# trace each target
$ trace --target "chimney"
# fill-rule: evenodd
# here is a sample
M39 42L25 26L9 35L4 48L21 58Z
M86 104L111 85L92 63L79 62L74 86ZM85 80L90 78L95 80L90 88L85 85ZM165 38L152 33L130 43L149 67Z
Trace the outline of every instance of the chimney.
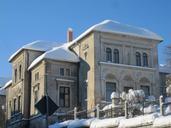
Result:
M72 28L68 28L67 33L67 42L71 42L73 39L73 32Z

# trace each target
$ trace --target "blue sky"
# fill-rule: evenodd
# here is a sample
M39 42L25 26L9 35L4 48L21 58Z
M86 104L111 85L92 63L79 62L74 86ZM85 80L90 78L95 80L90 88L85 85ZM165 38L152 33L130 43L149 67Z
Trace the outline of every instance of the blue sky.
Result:
M31 42L35 40L42 40L62 42L66 42L66 31L68 27L72 27L74 31L74 37L76 37L80 34L86 29L92 25L102 21L102 20L109 19L115 20L119 22L142 27L147 28L155 32L160 35L164 38L164 42L159 45L159 63L165 63L165 48L171 41L171 0L0 0L0 61L0 76L11 76L11 64L8 63L8 57L23 45L27 43Z

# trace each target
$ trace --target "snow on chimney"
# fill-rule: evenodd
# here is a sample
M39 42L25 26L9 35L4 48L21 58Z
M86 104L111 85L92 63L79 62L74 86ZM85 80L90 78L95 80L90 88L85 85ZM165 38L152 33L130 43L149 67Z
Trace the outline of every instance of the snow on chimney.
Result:
M73 32L72 28L68 28L67 33L67 42L71 42L73 39Z

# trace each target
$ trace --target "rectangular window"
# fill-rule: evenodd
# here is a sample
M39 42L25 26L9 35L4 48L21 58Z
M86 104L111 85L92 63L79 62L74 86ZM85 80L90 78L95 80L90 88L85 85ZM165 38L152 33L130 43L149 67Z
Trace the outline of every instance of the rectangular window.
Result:
M63 76L64 76L64 68L60 68L60 75Z
M13 113L15 114L16 113L16 109L17 103L15 98L13 104L14 105L13 108Z
M35 75L35 81L39 80L39 73L38 71Z
M150 87L145 85L141 85L141 88L144 92L146 97L148 97L150 94Z
M38 90L35 90L34 93L34 104L36 104L38 100Z
M70 76L70 69L66 69L66 75L69 76Z
M60 100L59 98L60 103L60 106L63 107L70 107L70 88L68 87L60 87L60 98L59 96Z
M9 109L10 117L12 114L12 104L10 100L9 102Z
M84 59L87 60L87 52L85 52L84 55Z
M111 101L111 96L112 92L116 92L116 83L112 82L106 82L106 101Z
M130 89L133 89L133 87L124 87L124 92L128 93Z
M18 96L18 111L21 112L21 96Z

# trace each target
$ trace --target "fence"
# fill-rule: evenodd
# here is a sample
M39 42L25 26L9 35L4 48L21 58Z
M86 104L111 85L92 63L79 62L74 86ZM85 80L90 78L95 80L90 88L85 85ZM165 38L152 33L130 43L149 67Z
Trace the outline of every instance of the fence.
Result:
M76 107L72 110L68 112L64 115L59 118L62 122L62 120L74 119L78 119L85 118L83 119L89 118L93 116L97 118L110 118L122 116L125 116L125 118L129 118L140 115L144 115L144 108L149 105L151 104L156 105L160 107L160 114L164 116L165 115L164 110L167 107L165 106L171 105L171 102L165 103L164 104L164 100L163 96L160 96L159 100L155 101L145 101L139 104L143 105L142 106L142 110L136 110L134 106L132 106L126 101L120 101L118 105L113 104L115 102L111 102L113 103L109 105L109 103L107 103L108 105L108 109L102 109L103 106L104 108L104 102L102 106L102 104L97 104L93 109L89 110L84 110L78 111Z

